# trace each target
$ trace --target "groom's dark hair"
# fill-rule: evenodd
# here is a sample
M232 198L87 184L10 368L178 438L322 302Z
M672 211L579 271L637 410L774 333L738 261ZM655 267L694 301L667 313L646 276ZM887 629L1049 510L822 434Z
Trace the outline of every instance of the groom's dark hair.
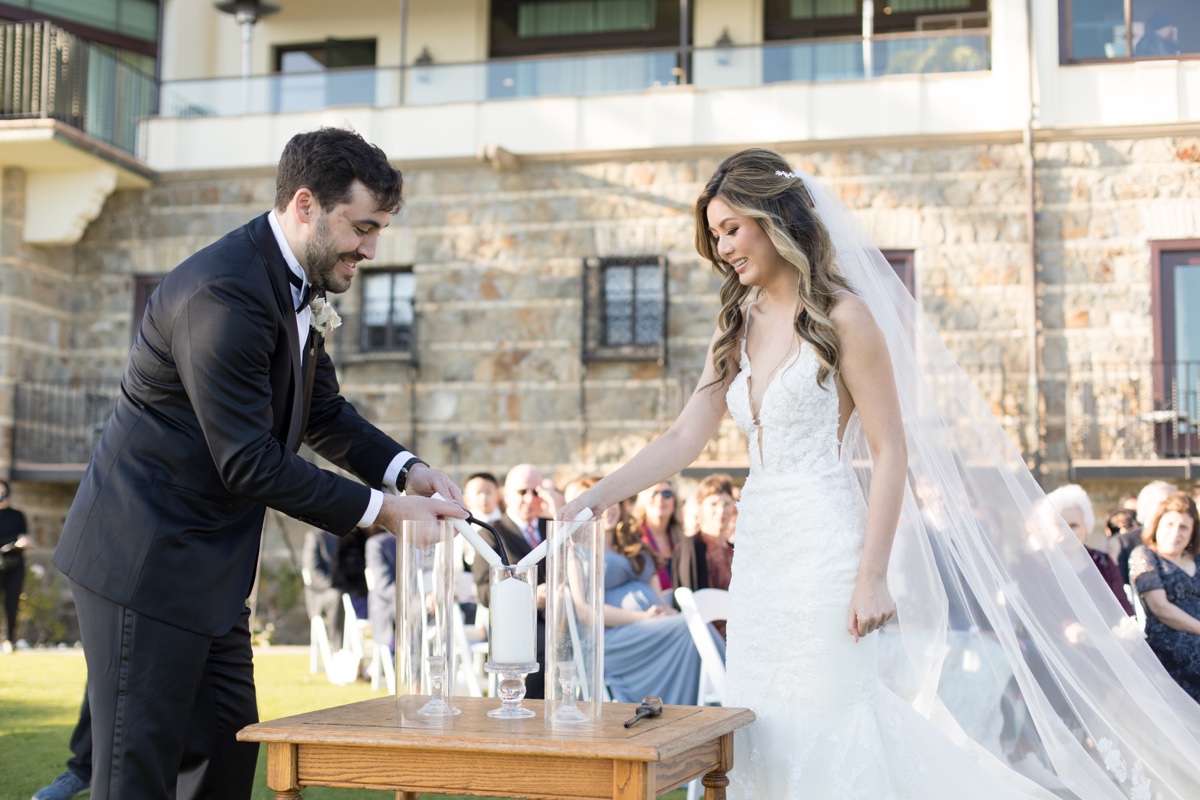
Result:
M309 188L325 212L350 201L353 181L358 180L368 189L380 210L395 214L401 209L403 181L401 173L391 165L383 151L354 131L331 127L324 127L318 130L295 135L287 142L278 164L275 207L282 212L300 188Z

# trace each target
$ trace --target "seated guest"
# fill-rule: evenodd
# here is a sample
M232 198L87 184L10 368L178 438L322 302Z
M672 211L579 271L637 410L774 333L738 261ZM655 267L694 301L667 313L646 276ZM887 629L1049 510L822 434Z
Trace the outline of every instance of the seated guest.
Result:
M1194 502L1186 493L1178 492L1167 497L1144 530L1143 545L1135 548L1130 558L1130 577L1143 602L1147 616L1145 630L1147 642L1168 672L1193 699L1200 703L1200 579L1196 567L1196 555L1200 550L1200 515Z
M1134 611L1126 595L1118 567L1111 557L1104 553L1086 546L1087 540L1095 524L1095 515L1090 499L1083 488L1075 484L1067 484L1047 494L1047 499L1085 548L1092 561L1127 615L1133 615Z
M366 569L373 578L368 593L368 617L374 642L386 644L391 652L395 654L396 600L396 561L397 539L395 535L385 530L366 539L365 551Z
M1136 520L1136 511L1128 508L1114 508L1108 514L1105 521L1105 536L1110 537L1125 533L1138 527Z
M632 514L642 536L642 540L655 559L659 586L664 593L674 588L671 570L672 556L675 548L683 538L682 525L676 512L678 507L673 484L669 481L664 481L638 493Z
M1116 562L1124 583L1132 585L1129 576L1129 558L1134 548L1142 543L1143 526L1156 514L1159 506L1169 495L1179 490L1175 486L1160 479L1149 483L1140 490L1136 499L1136 527L1119 534L1111 536L1105 541L1105 548L1110 557Z
M683 539L677 546L673 558L673 577L676 586L685 586L693 590L708 588L728 589L733 555L733 546L730 540L734 532L735 510L732 479L727 475L717 473L704 478L698 486L694 500L696 507L696 535Z
M621 513L619 504L607 510L603 516L607 549L605 556L604 659L605 681L614 699L621 702L640 702L644 696L660 696L666 704L694 705L697 701L701 660L684 617L663 603L654 562L642 541L640 529L631 516ZM599 479L591 478L575 482L568 490L568 499L592 485Z

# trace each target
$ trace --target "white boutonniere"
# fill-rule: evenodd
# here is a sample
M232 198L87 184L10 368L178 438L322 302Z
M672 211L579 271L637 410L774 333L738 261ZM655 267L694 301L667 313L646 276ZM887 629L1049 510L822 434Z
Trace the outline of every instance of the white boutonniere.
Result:
M333 306L322 297L316 297L311 302L311 326L318 335L325 336L331 330L339 327L342 323L342 319Z

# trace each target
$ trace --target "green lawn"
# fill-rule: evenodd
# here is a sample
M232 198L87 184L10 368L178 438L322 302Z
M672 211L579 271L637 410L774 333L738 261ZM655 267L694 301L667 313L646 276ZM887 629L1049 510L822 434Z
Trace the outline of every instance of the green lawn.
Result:
M26 652L0 656L0 755L0 800L25 800L62 771L69 754L67 746L82 697L86 670L81 651ZM334 686L322 675L309 674L307 653L290 648L280 651L265 651L255 656L260 718L266 720L381 696L364 682L345 687ZM314 788L304 790L305 800L394 800L394 793ZM256 774L254 800L273 800L274 795L265 786L265 747L260 750L259 766ZM670 800L683 800L686 792L679 790L666 796ZM441 795L422 795L423 800L453 800Z

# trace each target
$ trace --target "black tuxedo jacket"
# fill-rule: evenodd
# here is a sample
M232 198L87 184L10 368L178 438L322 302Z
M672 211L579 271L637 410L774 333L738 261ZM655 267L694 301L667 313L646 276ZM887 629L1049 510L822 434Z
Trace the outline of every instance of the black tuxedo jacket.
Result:
M367 486L313 466L295 454L301 442L371 486L378 486L390 461L404 448L363 419L341 395L322 337L310 331L302 358L286 263L264 214L194 255L166 276L149 300L122 379L120 394L70 509L53 561L72 580L108 599L148 616L206 635L221 635L234 626L253 581L266 506L275 508L318 528L344 534L358 523L370 500Z
M523 557L531 552L532 548L522 533L514 525L507 515L503 515L499 520L492 524L501 537L510 562L515 564ZM475 558L472 564L472 572L476 584L479 601L485 606L490 606L490 566L486 560L480 556ZM481 538L499 553L495 539L486 529L478 529ZM538 564L538 584L545 583L545 559ZM539 535L545 540L547 519L539 518Z

